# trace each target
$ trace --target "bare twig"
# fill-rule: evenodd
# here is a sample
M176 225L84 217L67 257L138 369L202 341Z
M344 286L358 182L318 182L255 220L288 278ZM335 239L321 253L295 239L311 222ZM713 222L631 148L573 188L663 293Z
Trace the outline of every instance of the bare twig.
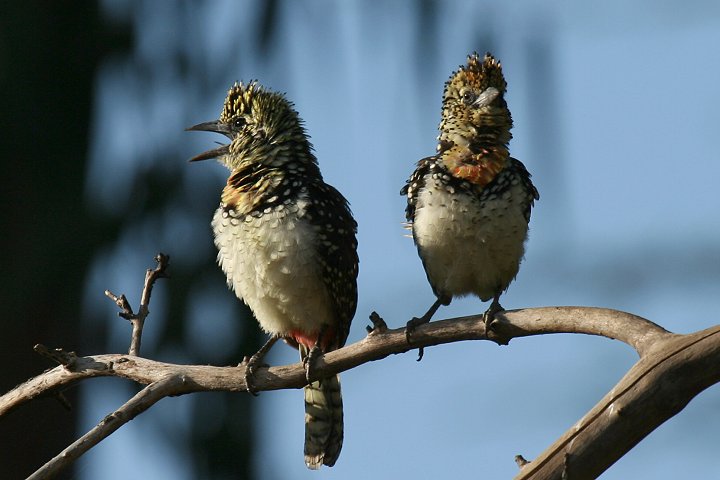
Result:
M52 350L41 344L36 344L33 348L35 352L65 367L72 369L77 356L74 352L67 352L60 348Z
M366 326L366 330L368 334L378 334L385 333L388 329L386 322L380 316L377 312L373 311L370 315L369 318L373 324L372 328L371 326Z
M133 310L124 294L118 296L107 290L103 293L113 300L120 309L119 316L131 321L132 329L131 343L129 350L129 355L139 356L143 329L145 320L149 313L149 304L152 291L155 281L160 278L165 278L168 276L166 272L169 264L169 255L158 253L155 258L157 264L155 269L147 269L139 309L137 314L133 313Z
M129 351L130 355L138 356L140 354L141 338L145 320L149 313L149 304L152 291L154 284L157 279L167 277L166 272L169 262L169 256L162 253L158 253L155 258L157 265L155 269L147 269L145 279L139 310L137 316L130 320L132 324L132 334L131 345Z
M135 315L125 295L123 294L119 296L116 295L109 290L105 290L104 294L114 302L121 310L118 314L121 317L130 320L135 317Z

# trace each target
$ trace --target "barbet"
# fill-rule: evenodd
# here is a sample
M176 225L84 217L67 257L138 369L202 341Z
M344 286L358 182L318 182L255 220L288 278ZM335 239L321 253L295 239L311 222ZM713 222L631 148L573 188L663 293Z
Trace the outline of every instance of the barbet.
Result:
M313 361L321 354L341 347L345 344L356 308L358 263L356 233L357 227L346 200L336 189L324 182L303 124L293 106L283 95L267 90L254 81L246 85L236 83L228 92L219 120L199 124L187 129L221 133L229 138L230 143L195 156L191 161L216 158L231 171L212 222L220 267L225 272L229 287L250 307L263 330L270 335L270 341L248 361L246 378L248 389L252 392L252 374L272 345L280 338L298 349L306 367L308 381L312 376ZM340 453L343 441L343 407L338 375L311 382L305 388L305 463L311 469L334 465Z
M484 316L486 324L502 309L498 299L517 275L523 256L532 206L539 196L524 165L509 155L508 144L511 138L512 119L505 100L506 84L500 63L488 53L481 59L475 52L445 83L437 154L421 160L400 193L407 196L406 218L429 282L437 299L422 317L412 319L407 325L408 341L414 328L429 321L440 306L449 304L453 297L472 294L484 301L493 300Z

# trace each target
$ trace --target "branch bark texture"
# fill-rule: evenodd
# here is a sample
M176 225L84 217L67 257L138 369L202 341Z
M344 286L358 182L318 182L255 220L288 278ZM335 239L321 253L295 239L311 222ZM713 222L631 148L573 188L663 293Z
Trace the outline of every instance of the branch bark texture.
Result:
M348 370L368 362L419 348L466 340L490 340L504 345L514 338L554 333L577 333L603 336L626 343L638 352L640 359L610 392L598 404L537 458L522 465L516 479L574 479L595 478L663 422L677 413L702 390L720 381L720 326L687 335L674 334L649 321L631 314L607 309L582 307L546 307L503 312L499 313L488 332L480 315L438 321L419 327L413 333L411 346L406 342L405 329L385 329L382 321L373 320L376 326L363 340L327 354L317 364L316 375L322 377ZM246 391L244 365L225 367L168 364L130 355L113 354L79 357L60 351L52 351L62 364L20 385L0 398L0 416L39 396L53 395L73 384L90 377L117 376L149 386L55 458L62 467L62 459L74 459L103 438L162 398L200 391ZM253 386L259 391L304 387L306 383L304 366L297 364L257 369ZM35 478L50 478L38 471Z

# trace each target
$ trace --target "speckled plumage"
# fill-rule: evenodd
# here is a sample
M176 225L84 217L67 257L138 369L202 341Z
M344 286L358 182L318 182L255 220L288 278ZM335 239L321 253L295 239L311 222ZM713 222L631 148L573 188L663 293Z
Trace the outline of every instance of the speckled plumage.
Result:
M423 318L414 320L415 324L427 322L439 305L449 303L453 297L474 294L484 301L493 299L494 308L499 308L498 299L516 276L523 256L532 206L539 197L528 172L521 162L509 156L508 145L512 120L504 98L506 87L500 63L488 54L481 60L476 53L468 57L468 63L452 74L445 87L437 155L420 160L401 192L407 199L406 216L429 282L438 300Z
M236 84L229 91L219 120L190 128L224 133L232 142L197 156L192 160L216 158L231 171L212 222L219 263L227 277L228 285L251 309L264 331L299 348L302 359L316 344L325 352L344 346L357 303L356 279L358 272L356 225L346 200L336 189L324 182L310 143L297 113L283 95L266 90L255 82L246 85ZM305 454L307 467L318 468L323 464L333 466L340 452L343 438L342 402L338 376L311 383L305 388L306 410L306 431Z

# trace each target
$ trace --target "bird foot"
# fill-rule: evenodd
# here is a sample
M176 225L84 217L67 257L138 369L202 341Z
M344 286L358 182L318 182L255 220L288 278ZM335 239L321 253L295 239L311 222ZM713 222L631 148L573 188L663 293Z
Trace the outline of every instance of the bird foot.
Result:
M504 309L497 300L494 300L488 309L483 313L482 317L485 327L485 338L493 341L499 345L505 345L509 344L510 338L501 332L495 327L498 321L496 314L504 311Z
M246 391L254 396L258 396L257 390L256 390L253 379L257 368L270 366L262 361L264 355L258 355L259 352L250 357L246 356L241 364L245 366L244 380L246 384Z
M408 344L412 344L412 334L416 328L430 322L430 318L427 314L422 317L413 317L406 325L406 341ZM423 357L424 353L424 347L419 347L418 352L418 357L416 361L421 361Z
M412 344L412 333L420 326L429 323L430 318L426 316L421 317L414 317L409 321L407 322L406 327L406 340L408 344Z
M414 317L406 324L406 340L408 344L412 344L412 334L417 327L424 324L429 323L432 317L441 305L449 305L453 297L442 295L437 298L437 299L424 315L420 318ZM418 357L416 361L421 361L423 357L424 351L424 347L419 347L418 352Z
M495 320L495 315L499 312L504 311L504 308L497 301L493 301L489 308L484 312L482 318L485 325L486 331L486 336L491 329L492 331L492 325Z
M312 383L311 379L315 377L315 371L316 365L320 358L322 358L324 354L319 346L315 344L309 351L307 355L303 359L303 364L305 369L306 379L308 384Z
M268 352L280 337L273 334L268 340L251 358L245 357L241 365L244 364L246 368L244 379L246 383L246 390L254 396L257 396L256 390L253 382L253 378L258 367L269 366L262 362L263 359Z

